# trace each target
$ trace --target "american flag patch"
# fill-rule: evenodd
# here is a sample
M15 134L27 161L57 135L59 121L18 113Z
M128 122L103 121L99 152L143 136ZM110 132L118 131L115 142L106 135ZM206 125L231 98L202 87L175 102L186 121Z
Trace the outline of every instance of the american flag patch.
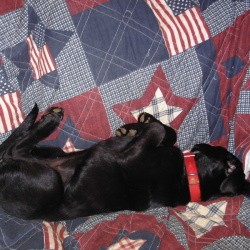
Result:
M19 96L17 92L13 92L15 93L9 93L2 96L0 96L0 133L5 133L16 128L17 127L22 123L23 119L22 113L19 106Z
M34 40L32 35L30 35L26 40L28 44L29 47L30 63L34 73L34 79L39 79L44 75L56 70L56 64L50 52L49 48L46 44L39 50Z
M208 40L210 36L208 28L204 21L199 8L197 7L193 7L184 11L180 14L175 16L171 8L167 5L165 0L147 0L148 4L153 11L159 23L163 36L164 40L170 56L172 56L182 52L204 41Z
M64 249L62 244L64 239L69 236L69 235L66 229L62 224L58 223L48 222L44 221L43 223L44 239L44 245L45 249L61 250Z

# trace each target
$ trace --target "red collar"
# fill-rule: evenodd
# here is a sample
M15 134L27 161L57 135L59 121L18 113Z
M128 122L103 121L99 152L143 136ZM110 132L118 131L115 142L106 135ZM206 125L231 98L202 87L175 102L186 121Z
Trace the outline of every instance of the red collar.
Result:
M195 157L194 153L190 152L184 152L184 161L186 169L187 176L189 187L191 202L196 202L201 201L201 197L200 184L199 180L198 171L194 157Z

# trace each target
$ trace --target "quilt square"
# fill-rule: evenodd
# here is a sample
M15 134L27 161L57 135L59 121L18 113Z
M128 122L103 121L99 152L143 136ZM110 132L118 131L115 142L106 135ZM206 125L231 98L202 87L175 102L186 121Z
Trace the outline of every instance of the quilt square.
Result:
M168 54L157 22L151 10L144 1L134 1L114 0L105 4L97 6L76 15L72 17L78 34L80 38L96 83L99 86L110 81L143 67L150 65L168 58Z

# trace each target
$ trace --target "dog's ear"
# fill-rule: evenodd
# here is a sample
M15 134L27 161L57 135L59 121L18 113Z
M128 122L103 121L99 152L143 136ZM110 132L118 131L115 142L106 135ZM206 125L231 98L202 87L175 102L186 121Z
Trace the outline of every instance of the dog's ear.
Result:
M220 190L222 194L229 195L236 195L242 193L243 190L242 190L245 180L245 176L242 168L234 165L230 162L229 164L228 162L228 175L226 179L224 180L220 186Z

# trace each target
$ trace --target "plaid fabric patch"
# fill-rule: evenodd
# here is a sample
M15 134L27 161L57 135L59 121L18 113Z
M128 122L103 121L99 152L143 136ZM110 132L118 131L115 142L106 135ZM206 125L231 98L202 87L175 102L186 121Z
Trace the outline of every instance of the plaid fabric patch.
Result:
M223 219L227 205L227 201L220 201L206 206L196 203L189 203L185 212L181 213L177 213L177 215L185 221L193 230L197 238L199 238L208 232L212 230L213 227L218 226L225 225Z
M139 239L137 240L132 240L127 237L124 237L118 242L112 245L107 249L110 250L136 250L140 248L146 241L146 240Z
M182 108L168 105L166 102L160 89L158 88L155 93L154 97L148 106L132 111L131 112L136 119L139 115L140 113L145 112L149 113L162 122L163 124L170 125L170 122L174 120L182 111Z
M63 151L67 153L79 151L79 150L78 148L77 150L69 137L65 144L63 148Z

